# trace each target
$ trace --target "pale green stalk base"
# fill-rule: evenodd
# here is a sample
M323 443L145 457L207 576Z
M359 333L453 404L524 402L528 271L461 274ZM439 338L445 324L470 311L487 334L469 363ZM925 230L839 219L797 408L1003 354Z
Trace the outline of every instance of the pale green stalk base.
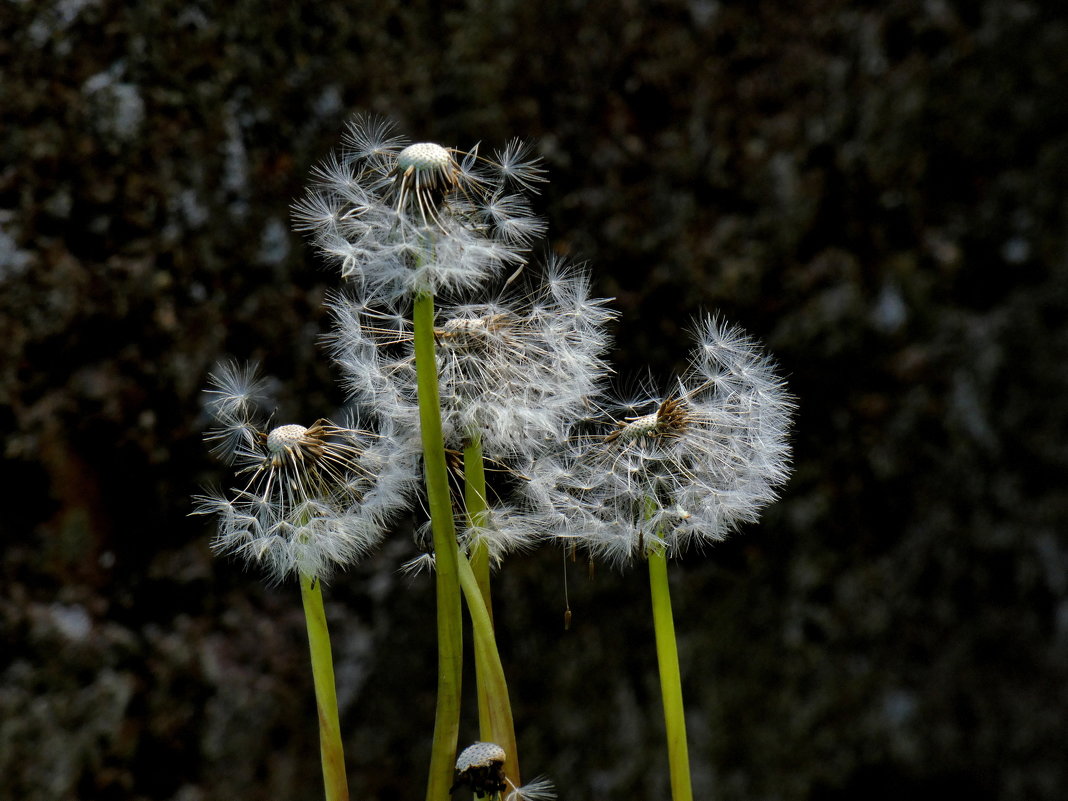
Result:
M484 463L480 438L476 432L470 438L464 449L464 476L465 508L468 526L472 528L484 525L487 515L487 501ZM477 542L469 547L469 561L491 622L493 617L490 584L489 551L484 543ZM481 661L476 659L476 686L480 731L480 739L494 743L490 716L492 701L488 696L488 690Z
M664 547L660 547L648 554L648 560L654 627L666 731L672 795L673 801L692 801L692 794L681 680L667 572L667 559Z
M459 577L471 619L476 663L480 688L479 696L481 733L482 739L499 745L506 753L505 774L515 787L520 786L520 780L516 739L506 680L496 644L492 623L473 569L465 556L459 554Z
M320 732L321 757L326 801L348 801L348 791L340 729L330 642L321 590L321 581L302 574L300 578L301 592L307 627Z
M469 527L477 527L485 524L488 513L488 507L484 460L480 436L475 432L470 438L464 450L465 506ZM490 589L489 550L484 544L478 543L471 548L469 558L491 620L493 616Z
M414 339L420 419L428 502L430 510L434 545L436 585L438 649L438 689L434 731L426 801L448 801L454 773L459 726L462 656L462 612L457 568L458 552L445 457L441 418L434 334L434 300L432 295L423 292L415 297L413 312Z

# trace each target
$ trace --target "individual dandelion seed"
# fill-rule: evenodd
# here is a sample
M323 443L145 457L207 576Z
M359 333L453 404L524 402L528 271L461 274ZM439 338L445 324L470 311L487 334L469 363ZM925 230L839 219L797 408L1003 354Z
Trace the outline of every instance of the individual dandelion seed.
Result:
M540 777L509 791L505 797L504 801L551 801L557 797L554 784L548 779L544 777Z
M231 462L241 450L251 446L256 435L254 430L249 424L254 409L263 401L266 394L267 384L258 374L258 367L254 364L241 364L229 361L209 376L209 388L205 391L206 399L205 405L216 424L206 437L216 455Z
M537 185L546 181L545 172L540 165L540 159L532 156L532 149L530 144L517 138L510 141L506 147L496 152L494 160L501 175L511 184L535 193L539 191Z
M604 433L588 432L571 436L562 452L546 454L532 469L528 491L543 508L551 510L557 531L571 542L582 542L594 555L618 562L644 557L650 549L666 548L677 553L692 543L701 544L720 540L741 523L755 520L761 508L773 501L789 474L789 432L794 404L773 364L758 345L737 328L729 328L709 316L695 326L698 342L689 368L670 393L635 403L606 423Z
M316 246L329 259L340 266L342 276L359 282L365 299L392 302L406 300L416 293L471 290L509 266L513 268L524 264L527 247L544 231L544 224L532 211L524 196L542 179L538 159L529 157L529 150L514 142L494 157L482 157L477 146L467 151L428 142L410 143L392 133L392 125L377 118L361 117L353 121L343 141L343 149L312 170L312 184L293 210L295 227L311 236Z
M254 403L241 400L240 388L259 386L254 368L232 364L221 367L212 377L208 408L215 416L218 427L208 432L206 439L231 450L221 456L234 465L243 484L228 494L216 491L197 497L196 513L217 515L219 528L211 546L219 554L232 554L265 569L274 581L299 573L317 579L352 563L377 543L391 514L406 502L407 486L394 472L388 486L381 486L380 477L391 457L388 440L351 426L319 420L308 426L289 424L267 427Z

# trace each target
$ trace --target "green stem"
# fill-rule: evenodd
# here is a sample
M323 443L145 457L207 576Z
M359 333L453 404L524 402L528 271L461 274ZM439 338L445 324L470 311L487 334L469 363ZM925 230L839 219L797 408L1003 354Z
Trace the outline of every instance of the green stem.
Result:
M434 297L428 293L420 293L415 297L413 310L414 344L424 465L434 544L437 608L438 662L438 695L426 801L448 801L453 778L459 727L462 651L462 612L457 571L458 552L444 449L434 334Z
M300 578L301 592L307 627L320 732L321 757L326 801L345 801L349 798L341 737L330 641L321 591L321 583L318 579L302 574Z
M465 447L464 454L465 505L469 526L473 528L484 525L488 515L488 506L484 460L480 436L476 431L470 437ZM476 543L470 550L469 558L491 619L493 615L490 590L489 549L484 543Z
M680 672L667 571L667 559L665 549L662 545L649 551L648 561L655 636L666 731L672 795L673 801L692 801L692 794L685 719Z
M464 555L459 556L459 577L471 619L476 663L480 684L486 689L485 722L481 737L502 747L506 753L505 774L515 787L520 786L520 780L517 749L514 727L506 680L496 643L493 626L472 566ZM480 724L483 720L482 696L480 693Z
M464 488L467 523L470 528L476 528L485 524L488 512L484 463L480 437L476 431L470 437L464 448ZM469 547L469 561L492 626L492 607L490 585L489 550L485 543L477 541ZM476 691L478 704L480 739L493 742L491 714L492 703L482 662L476 659Z

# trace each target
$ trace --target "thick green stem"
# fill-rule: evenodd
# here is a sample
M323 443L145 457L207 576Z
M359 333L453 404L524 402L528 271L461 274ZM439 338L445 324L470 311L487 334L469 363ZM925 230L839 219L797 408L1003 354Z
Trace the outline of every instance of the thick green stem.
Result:
M472 566L464 555L459 556L459 575L472 625L476 666L479 676L480 686L485 688L485 718L481 735L483 740L495 743L503 748L506 754L505 775L516 787L520 786L520 780L516 739L506 680L496 643L493 626ZM482 695L480 691L480 723L483 722Z
M480 437L476 432L470 436L464 450L465 507L468 528L477 528L485 524L488 512L484 463ZM490 584L489 549L483 542L475 541L469 548L469 560L492 626L492 608ZM490 717L492 704L482 663L476 659L476 686L481 740L494 742Z
M474 528L484 525L488 516L488 506L484 460L480 437L476 432L470 436L464 450L465 505L469 526ZM493 615L490 591L489 551L485 543L477 542L470 549L469 559L491 619Z
M667 740L672 796L673 801L692 801L692 792L680 671L670 596L665 549L662 545L648 552L648 561L655 635Z
M349 798L342 746L330 641L319 580L302 574L300 578L302 599L306 620L320 732L321 757L326 801L345 801Z
M434 334L434 298L428 292L415 297L413 313L414 343L424 465L434 545L437 604L438 662L438 695L426 801L447 801L453 777L459 726L462 655L462 613L457 569L458 553L443 440Z

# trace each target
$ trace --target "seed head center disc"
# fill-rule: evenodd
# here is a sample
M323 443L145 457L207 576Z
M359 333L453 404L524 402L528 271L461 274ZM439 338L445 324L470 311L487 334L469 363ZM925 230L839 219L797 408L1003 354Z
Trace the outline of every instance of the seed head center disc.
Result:
M642 436L656 433L659 423L657 412L630 420L622 430L622 434L625 439L636 439Z
M296 446L302 439L307 431L306 427L295 424L289 424L275 428L268 434L267 441L267 449L273 453L280 453Z
M403 149L397 156L397 166L402 172L412 169L418 172L443 171L447 169L451 161L451 157L447 149L434 143L415 143Z
M486 742L477 742L466 748L460 753L456 763L456 771L463 772L473 767L487 767L495 763L503 763L506 758L506 752L497 744Z

